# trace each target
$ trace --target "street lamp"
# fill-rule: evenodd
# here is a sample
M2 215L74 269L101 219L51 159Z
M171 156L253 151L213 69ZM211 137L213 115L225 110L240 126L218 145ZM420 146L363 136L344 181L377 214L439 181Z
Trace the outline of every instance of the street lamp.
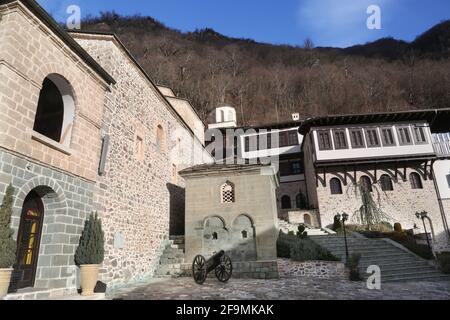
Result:
M346 260L347 262L348 260L349 255L348 248L346 232L345 223L348 219L348 214L344 212L342 215L342 221L344 233L345 246Z
M425 211L421 211L423 212L416 212L415 214L417 218L422 220L425 234L426 238L427 244L430 250L432 250L429 239L427 230L426 228L425 219L428 219L430 222L431 227L431 219L427 216L427 212Z
M345 223L348 219L348 214L344 212L342 215L342 226L344 233L345 248L346 260L347 261L349 256L347 239L345 225ZM340 222L341 220L341 216L339 213L335 215L335 219Z

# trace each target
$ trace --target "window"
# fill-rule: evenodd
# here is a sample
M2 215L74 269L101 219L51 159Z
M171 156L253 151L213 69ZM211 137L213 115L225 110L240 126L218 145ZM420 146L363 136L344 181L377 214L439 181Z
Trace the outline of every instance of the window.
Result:
M250 141L249 137L244 137L245 141L245 152L249 152L250 150Z
M142 136L136 135L135 140L135 155L138 160L143 160L144 158L144 145Z
M234 184L228 181L226 183L221 186L221 197L222 203L234 203L235 201L235 191Z
M330 132L327 130L322 130L317 132L319 148L319 150L332 150L332 145L331 141Z
M373 190L372 187L372 183L370 178L367 176L362 176L360 179L360 183L362 188L370 192L374 191Z
M422 181L420 175L417 173L414 172L410 174L410 178L411 188L414 189L423 189Z
M370 147L379 147L380 145L380 141L377 128L370 128L365 130L366 132L366 136L367 146Z
M279 147L284 147L289 145L288 137L287 132L280 132L279 135Z
M392 179L387 175L385 174L380 177L381 189L384 191L393 191L393 186Z
M296 162L291 162L291 171L293 175L301 174L302 172L301 163L298 161L294 161Z
M383 146L395 146L396 144L395 142L393 133L392 128L381 128L381 134L382 138Z
M398 127L398 133L399 141L400 145L408 145L412 144L412 141L410 131L408 126L404 126L406 127Z
M248 237L248 232L245 230L244 229L241 233L241 235L243 239L247 239Z
M161 125L158 125L157 127L156 140L156 144L158 151L162 151L164 149L165 145L165 138L164 131Z
M334 143L335 149L347 149L348 147L346 135L346 130L344 129L342 130L333 130L334 136Z
M353 148L365 148L365 145L363 133L362 129L350 129L350 136L352 147Z
M414 140L416 143L417 144L423 144L427 143L427 141L424 127L415 126L413 129L414 133Z
M305 195L301 193L299 193L296 197L296 207L300 209L307 209L307 203Z
M291 174L291 169L290 165L288 161L282 161L284 162L280 162L280 176L287 176Z
M288 134L288 145L291 146L298 145L298 136L297 131L289 131Z
M44 79L40 93L34 121L33 130L38 133L48 138L69 147L70 143L75 109L75 103L72 88L68 81L61 76L56 74L52 74Z
M285 195L283 197L282 195L281 202L281 208L284 209L290 209L291 207L291 200L289 196Z
M342 191L342 186L341 181L337 178L332 178L330 181L330 186L331 194L335 195L344 193Z
M212 239L214 240L218 240L218 236L217 232L213 232L212 235Z

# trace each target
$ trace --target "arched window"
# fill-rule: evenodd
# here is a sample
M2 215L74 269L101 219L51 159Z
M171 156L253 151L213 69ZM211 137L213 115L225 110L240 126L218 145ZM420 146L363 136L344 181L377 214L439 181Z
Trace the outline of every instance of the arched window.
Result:
M281 208L284 209L290 209L291 207L291 200L289 196L285 195L283 197L282 195L281 202Z
M383 174L380 178L381 188L384 191L393 191L393 186L392 179L387 174Z
M302 193L298 193L296 197L296 207L300 209L307 209L307 203L305 195Z
M366 177L365 175L360 178L360 183L363 189L368 190L370 192L372 192L372 184L371 180L367 175Z
M332 178L330 181L330 186L331 194L342 194L342 186L341 181L337 178Z
M56 74L51 74L44 79L38 102L33 129L34 131L62 144L69 146L71 137L75 109L75 105L72 88L68 81L61 76Z
M156 139L156 145L158 150L161 151L164 149L165 145L165 136L163 127L160 125L157 126Z
M414 172L410 174L410 178L411 188L414 189L423 189L423 186L421 178L419 174L415 172Z
M212 239L214 240L218 240L218 233L217 232L213 232L212 235Z
M221 202L224 203L234 203L235 201L235 189L234 184L228 181L226 183L221 186Z
M248 237L248 232L245 230L244 229L241 233L243 239L249 238Z

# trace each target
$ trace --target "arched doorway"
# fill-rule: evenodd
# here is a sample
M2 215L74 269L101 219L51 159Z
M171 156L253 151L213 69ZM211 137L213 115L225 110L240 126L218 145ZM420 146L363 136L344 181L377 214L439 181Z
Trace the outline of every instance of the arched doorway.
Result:
M307 226L312 226L312 220L310 215L308 214L304 214L303 218L304 220L304 224L309 225Z
M26 197L23 204L20 223L17 240L17 259L14 271L13 279L14 287L18 289L28 287L32 287L34 284L36 273L42 227L44 212L44 206L40 196L37 192L31 191Z

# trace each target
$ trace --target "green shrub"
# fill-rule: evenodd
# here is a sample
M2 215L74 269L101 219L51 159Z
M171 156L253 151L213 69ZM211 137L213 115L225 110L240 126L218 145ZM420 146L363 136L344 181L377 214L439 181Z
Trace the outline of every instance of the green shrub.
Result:
M288 231L288 235L293 235L291 236L295 235L294 231L290 230L292 231Z
M360 281L361 279L359 271L359 263L361 258L361 254L357 253L352 253L348 258L346 262L346 266L350 271L350 280L353 281Z
M332 230L336 232L341 229L342 229L342 225L338 215L335 215L334 218L332 229Z
M76 251L75 256L75 261L77 265L98 264L102 264L104 257L104 234L102 230L101 224L101 220L98 218L97 213L91 213L89 217L85 222L84 229L80 238L79 245Z
M307 233L305 230L307 228L302 224L301 223L298 227L297 236L302 239L306 238L308 234Z
M16 259L16 255L17 245L12 236L13 235L13 231L10 226L12 212L14 188L10 184L6 190L2 203L0 207L0 268L11 268L14 264Z
M302 261L300 262L307 261L315 260L330 261L338 261L340 260L325 249L321 247L312 241L308 239L296 239L298 240L291 245L290 253L291 259L295 261Z
M449 274L450 274L450 252L441 252L436 255L440 270L444 273Z
M398 232L402 232L403 231L402 227L400 223L395 223L394 226L394 231Z
M290 242L285 239L286 235L282 234L281 233L277 240L276 244L277 248L277 257L282 258L290 258Z

